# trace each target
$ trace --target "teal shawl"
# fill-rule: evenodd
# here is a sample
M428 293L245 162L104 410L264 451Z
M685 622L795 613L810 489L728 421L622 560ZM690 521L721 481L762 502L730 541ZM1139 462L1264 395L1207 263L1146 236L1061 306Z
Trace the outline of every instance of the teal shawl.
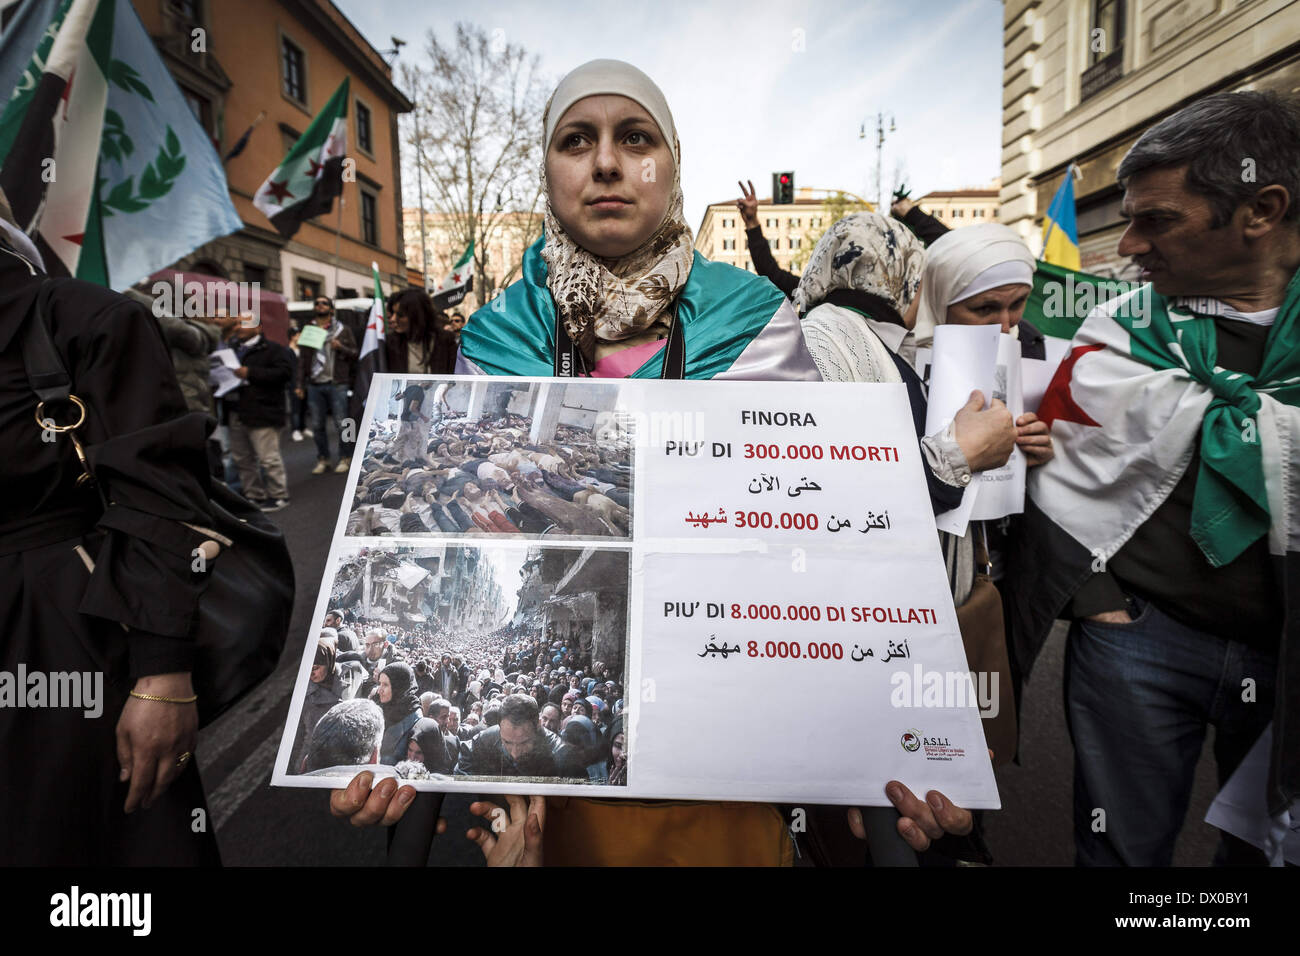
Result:
M761 277L725 264L711 262L696 251L689 277L678 298L676 316L684 335L687 379L710 379L728 370L746 347L763 331L786 299L776 287ZM520 280L508 287L504 293L472 314L461 335L461 354L489 375L550 376L554 375L555 307L546 283L547 267L541 256L542 238L524 254ZM655 380L661 373L663 358L659 351L629 377Z

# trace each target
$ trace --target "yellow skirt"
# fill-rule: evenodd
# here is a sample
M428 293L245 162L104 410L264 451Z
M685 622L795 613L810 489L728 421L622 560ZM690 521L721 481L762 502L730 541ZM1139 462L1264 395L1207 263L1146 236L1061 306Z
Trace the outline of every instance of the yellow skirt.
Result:
M548 798L544 837L544 863L549 866L793 866L794 849L784 818L777 807L768 804Z

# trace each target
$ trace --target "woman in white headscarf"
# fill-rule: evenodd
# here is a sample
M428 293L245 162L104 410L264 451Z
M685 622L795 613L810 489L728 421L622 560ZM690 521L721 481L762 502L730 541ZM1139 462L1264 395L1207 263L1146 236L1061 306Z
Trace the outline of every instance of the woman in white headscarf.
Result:
M1019 340L1023 358L1045 358L1042 334L1022 317L1031 290L1036 260L1014 231L1002 224L987 223L950 231L928 246L920 293L920 304L915 330L918 346L930 345L935 327L941 324L981 325L994 324ZM1054 454L1048 427L1031 412L1017 418L1017 445L1030 467L1044 464Z
M932 341L935 327L942 324L984 325L996 324L1020 341L1022 357L1044 358L1042 335L1021 318L1032 287L1036 261L1021 239L1007 226L993 222L947 231L928 247L921 282L918 313L914 332L919 346L928 346ZM973 523L964 539L945 538L945 558L956 604L960 606L967 599L975 573L975 537L983 539L988 528L982 523ZM1053 454L1049 428L1031 412L1016 418L1016 445L1030 467L1045 463ZM995 578L1000 576L999 554L1003 544L1000 533L988 541L989 559L995 566Z
M1037 261L1013 229L998 223L984 223L949 231L928 246L915 333L918 346L925 347L931 343L935 326L946 323L972 325L997 324L1007 333L1020 339L1023 357L1045 358L1042 334L1022 318L1031 288Z
M1000 401L983 410L983 397L977 390L950 425L930 436L925 436L926 400L924 385L914 370L915 345L912 333L927 254L921 242L900 222L872 212L850 214L834 223L819 240L791 298L801 315L806 343L825 381L899 383L907 386L915 432L919 438L927 486L936 515L958 507L974 472L1004 465L1014 447L1016 432L1009 413ZM944 855L987 859L982 838L971 814L955 818L937 847ZM969 575L974 573L971 544L941 532L939 538L945 553L964 552ZM970 594L970 581L959 586L950 579L956 605L960 606ZM865 832L856 811L850 814L850 826L859 837ZM903 786L904 800L916 798ZM819 825L827 818L814 809Z

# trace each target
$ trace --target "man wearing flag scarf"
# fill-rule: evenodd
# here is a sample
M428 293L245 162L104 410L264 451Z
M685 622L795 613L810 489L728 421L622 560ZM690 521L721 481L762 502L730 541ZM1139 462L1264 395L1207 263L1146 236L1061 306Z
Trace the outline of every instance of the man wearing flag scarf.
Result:
M1127 153L1117 172L1128 226L1117 249L1136 261L1147 284L1094 310L1080 328L1037 414L1052 425L1057 457L1030 475L1023 548L1014 557L1014 637L1021 660L1031 661L1056 617L1071 618L1064 691L1075 754L1074 821L1078 862L1087 865L1169 865L1186 810L1207 724L1215 726L1215 756L1221 785L1270 723L1274 724L1266 794L1269 814L1281 822L1300 792L1300 381L1300 107L1272 93L1217 93L1194 103L1148 130ZM1259 852L1225 835L1216 862L1260 861Z

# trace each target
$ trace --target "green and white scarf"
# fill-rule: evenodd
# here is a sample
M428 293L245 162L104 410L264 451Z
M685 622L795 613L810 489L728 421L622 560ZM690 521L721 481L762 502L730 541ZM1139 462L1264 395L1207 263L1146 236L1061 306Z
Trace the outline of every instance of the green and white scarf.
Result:
M1269 530L1271 520L1257 418L1263 393L1290 407L1300 405L1300 271L1289 282L1280 311L1268 335L1263 362L1257 377L1218 367L1216 329L1212 317L1191 307L1186 299L1173 302L1152 292L1149 322L1140 314L1114 316L1131 334L1131 357L1156 369L1181 368L1214 394L1201 423L1200 456L1192 513L1191 536L1215 568L1231 562Z

